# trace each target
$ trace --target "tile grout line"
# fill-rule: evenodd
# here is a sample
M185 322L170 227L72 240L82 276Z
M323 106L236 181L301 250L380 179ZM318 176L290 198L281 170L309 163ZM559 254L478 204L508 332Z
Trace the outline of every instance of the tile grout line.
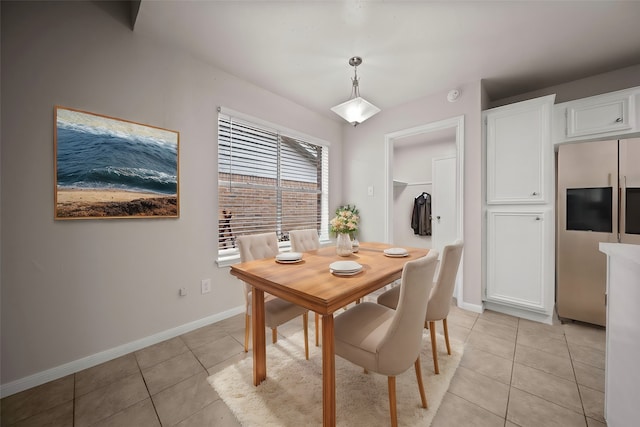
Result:
M458 398L462 399L470 404L499 417L501 416L497 414L488 409L481 406L476 403L471 401L466 398L455 393L451 392L448 390L444 393L450 393ZM466 352L466 347L468 343L469 337L476 323L480 316L476 316L470 329L469 328L470 332L465 339L463 343ZM491 377L482 373L473 371L477 374L498 382L500 382ZM510 360L509 359L487 352L497 357L500 357L506 360ZM505 426L507 421L506 415L503 417ZM458 368L463 367L461 368L470 369L460 365L459 364ZM508 406L508 400L507 402L507 408ZM515 358L515 352L514 355Z
M208 370L200 359L193 351L191 347L185 344L192 356L196 359L198 363L203 369L206 375L205 382L210 375ZM198 412L206 408L215 403L216 400L222 400L218 394L218 399L215 400L192 414L188 414L185 418L177 422L175 425L179 424L186 420L190 417L194 415ZM201 374L197 373L179 382L183 382ZM237 342L233 336L227 331L225 331L225 337L230 337ZM158 416L158 419L161 425L163 424L160 421ZM154 408L155 410L155 403ZM157 416L157 411L156 409Z
M583 400L582 393L579 386L574 364L573 358L569 347L569 341L567 340L566 333L564 336L567 347L568 352L569 352L571 367L574 377L582 409L584 420L585 418L585 424L588 425L588 422L585 409Z
M507 401L504 418L505 422L504 425L506 426L508 419L508 415L510 399L515 368L515 363L516 353L518 334L520 330L520 319L518 319L516 329L516 336L514 342L514 351L512 361L511 372L509 384L509 388L507 397Z
M514 386L513 387L524 393L528 394L555 405L574 412L579 415L583 415L586 422L586 413L582 402L582 398L575 375L575 370L574 372L575 384L578 390L581 402L582 410L582 414L581 414L573 409L548 399L544 397L539 396L528 391ZM571 382L571 380L567 380L566 378L560 377L554 374L548 373L540 369L526 365L522 365L529 368L540 371L547 374L563 380ZM570 361L573 371L573 362L570 356ZM514 353L514 368L515 366L515 355ZM565 337L565 343L567 343L566 336L562 335ZM525 346L531 348L533 347Z
M146 380L145 376L144 376L138 360L138 358L135 353L133 355L136 362L136 366L137 366L140 374L147 390L148 395L156 416L156 418L159 424L162 425L155 403L153 399ZM138 403L137 401L136 404Z

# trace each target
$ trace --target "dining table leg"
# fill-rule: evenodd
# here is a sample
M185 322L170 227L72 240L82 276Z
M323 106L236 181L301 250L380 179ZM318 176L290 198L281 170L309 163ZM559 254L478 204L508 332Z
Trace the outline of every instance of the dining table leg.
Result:
M266 350L265 327L265 318L264 291L254 287L252 291L252 325L253 347L253 373L254 385L258 386L262 381L266 379Z
M335 379L335 357L334 334L334 318L333 314L322 315L322 342L323 394L323 427L335 427L336 423Z

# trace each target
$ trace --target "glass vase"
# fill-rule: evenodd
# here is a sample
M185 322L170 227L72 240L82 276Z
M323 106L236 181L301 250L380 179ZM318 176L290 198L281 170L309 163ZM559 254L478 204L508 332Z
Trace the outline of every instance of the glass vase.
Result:
M359 240L356 238L358 237L353 236L351 240L352 240L352 253L357 253L359 250Z
M337 235L336 246L336 251L337 255L342 256L349 256L353 253L352 242L350 236L346 233L340 233Z

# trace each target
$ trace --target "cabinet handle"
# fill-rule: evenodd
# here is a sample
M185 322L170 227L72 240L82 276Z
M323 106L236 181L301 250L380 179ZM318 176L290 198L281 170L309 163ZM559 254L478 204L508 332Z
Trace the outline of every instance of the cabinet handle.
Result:
M538 194L538 193L534 191L534 192L531 193L532 196L537 196Z
M620 117L616 119L615 122L618 123L622 122L624 120Z
M541 221L542 219L542 218L538 216L538 217L535 218L536 221Z

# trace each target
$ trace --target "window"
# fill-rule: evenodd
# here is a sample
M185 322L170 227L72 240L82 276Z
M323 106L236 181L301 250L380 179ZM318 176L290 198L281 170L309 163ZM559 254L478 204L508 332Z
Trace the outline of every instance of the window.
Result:
M316 228L321 239L328 239L328 146L309 142L310 137L300 137L293 132L278 130L271 126L220 112L218 116L218 204L219 210L218 235L218 250L219 258L233 257L237 255L235 240L237 236L275 231L281 242L288 242L288 231L296 229Z

